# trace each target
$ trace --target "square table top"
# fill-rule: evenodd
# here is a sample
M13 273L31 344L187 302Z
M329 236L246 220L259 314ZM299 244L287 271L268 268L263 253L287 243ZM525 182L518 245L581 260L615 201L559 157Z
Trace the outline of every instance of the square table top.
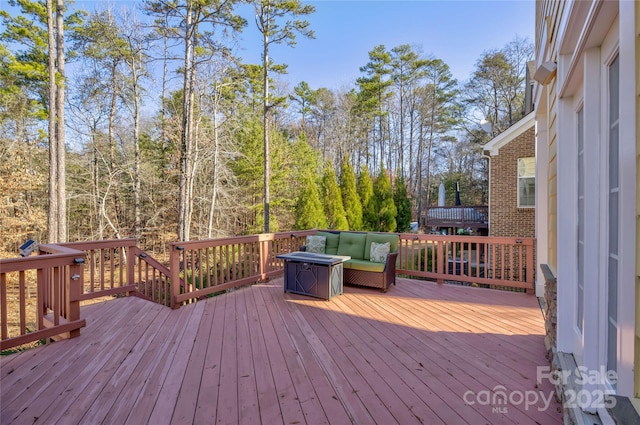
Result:
M351 259L351 257L347 256L332 255L316 253L312 253L301 251L295 251L293 252L276 255L276 258L283 259L287 261L303 262L315 264L328 265L334 265L345 261Z

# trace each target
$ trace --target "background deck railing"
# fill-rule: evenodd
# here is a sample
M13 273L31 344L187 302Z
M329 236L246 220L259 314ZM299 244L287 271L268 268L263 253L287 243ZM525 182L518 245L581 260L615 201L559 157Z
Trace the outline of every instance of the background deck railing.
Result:
M484 228L488 228L488 206L447 206L439 207L427 207L424 216L424 222L427 229L433 227L440 228L444 227L471 228L477 229Z
M102 297L135 295L174 308L240 286L266 280L283 273L283 261L275 257L279 254L294 251L305 244L306 236L316 232L311 230L171 243L166 266L137 247L135 239L82 242L40 246L40 256L0 260L0 286L1 350L65 333L74 337L84 324L79 315L80 302ZM534 239L415 234L399 234L400 240L396 273L403 276L489 287L516 288L532 294L534 286ZM13 301L9 318L9 295Z

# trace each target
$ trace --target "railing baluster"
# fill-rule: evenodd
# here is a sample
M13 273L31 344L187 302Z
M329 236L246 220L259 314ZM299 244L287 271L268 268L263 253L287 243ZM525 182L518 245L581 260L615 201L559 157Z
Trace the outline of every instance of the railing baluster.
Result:
M7 339L8 335L8 321L7 298L7 291L6 289L7 285L6 274L1 272L0 277L0 338L3 340Z

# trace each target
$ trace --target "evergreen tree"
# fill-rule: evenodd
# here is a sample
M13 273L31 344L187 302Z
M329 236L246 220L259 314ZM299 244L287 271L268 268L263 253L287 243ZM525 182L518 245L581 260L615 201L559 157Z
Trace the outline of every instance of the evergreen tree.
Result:
M243 215L243 220L247 221L245 232L249 234L254 233L261 233L263 229L263 222L261 218L263 210L261 200L257 195L262 192L263 181L261 177L263 173L263 161L261 145L263 128L258 116L246 117L241 121L242 125L233 134L234 142L237 146L240 154L229 163L237 181L240 191L236 196Z
M377 229L377 219L376 206L374 196L373 184L366 164L362 169L358 177L358 192L362 207L362 230L372 231Z
M377 207L377 227L379 231L388 232L395 232L397 225L396 221L397 211L394 201L392 189L387 171L382 166L379 174L374 184L374 197Z
M372 126L374 145L370 146L369 150L373 155L373 163L382 165L384 162L383 154L390 151L389 146L390 140L384 134L384 128L388 113L384 106L386 102L392 95L390 88L393 84L391 77L392 70L391 65L391 55L386 49L384 45L379 45L369 52L369 63L359 69L366 75L357 79L357 84L360 90L358 94L361 106L377 123Z
M320 229L324 229L328 227L324 209L319 194L317 184L310 171L307 171L304 176L304 185L300 194L296 201L296 215L294 228L297 230Z
M411 216L411 204L408 196L406 184L404 178L400 177L396 182L394 193L394 200L397 211L397 232L407 232L410 230Z
M335 173L331 164L327 164L323 177L322 186L324 198L324 205L327 219L327 223L330 229L339 230L348 230L349 226L346 216L342 200L342 196Z
M341 167L340 186L342 194L342 198L345 211L350 230L362 230L362 205L356 189L356 184L355 173L347 155L344 159Z
M270 176L271 188L271 217L272 223L278 223L281 229L289 229L296 223L296 200L301 192L306 188L306 177L308 173L315 178L321 173L321 164L318 153L311 148L306 141L304 133L297 139L290 141L287 133L274 131L270 137L272 150L272 162L273 168ZM316 186L317 197L320 194ZM278 231L274 227L271 231Z

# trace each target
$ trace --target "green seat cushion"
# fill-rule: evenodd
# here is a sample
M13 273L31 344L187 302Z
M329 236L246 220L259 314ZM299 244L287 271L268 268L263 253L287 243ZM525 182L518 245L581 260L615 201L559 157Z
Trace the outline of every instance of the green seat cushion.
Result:
M322 236L326 237L325 250L325 254L332 255L337 255L338 247L340 236L340 234L327 232L318 231L316 234L318 236Z
M370 233L366 233L366 241L364 249L364 257L360 257L366 260L370 260L370 251L372 242L381 243L390 242L390 252L397 252L399 244L399 236L395 234L386 234Z
M337 255L349 256L353 259L364 259L364 251L367 234L363 233L359 233L341 232L338 246Z
M383 272L385 267L385 263L376 263L366 260L352 260L345 261L342 266L346 269L352 269L364 271L375 272Z

